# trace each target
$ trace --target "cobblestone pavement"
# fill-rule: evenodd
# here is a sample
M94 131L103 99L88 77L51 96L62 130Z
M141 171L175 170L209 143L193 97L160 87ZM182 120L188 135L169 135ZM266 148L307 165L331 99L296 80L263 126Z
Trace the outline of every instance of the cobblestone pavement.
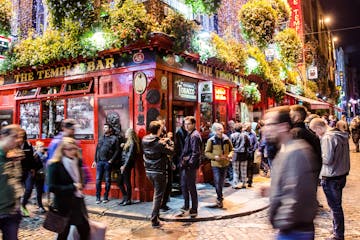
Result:
M93 220L104 222L108 224L107 239L112 240L117 239L121 240L132 239L144 239L148 240L157 239L184 239L188 240L195 239L210 239L223 239L234 240L241 239L262 240L273 239L275 232L268 223L268 219L267 210L265 210L248 216L225 220L191 223L165 222L160 229L152 229L149 222L132 220L96 215L90 215ZM358 172L360 169L360 153L354 153L353 145L351 145L351 170L343 196L343 204L345 213L346 239L351 240L360 239L360 193L358 183L360 179ZM19 239L27 239L31 240L42 239L53 239L56 237L50 232L40 227L44 217L35 214L31 218L23 219L19 235ZM325 206L320 209L315 222L316 224L316 239L323 239L331 234L332 224L331 215L321 188L319 188L319 201Z

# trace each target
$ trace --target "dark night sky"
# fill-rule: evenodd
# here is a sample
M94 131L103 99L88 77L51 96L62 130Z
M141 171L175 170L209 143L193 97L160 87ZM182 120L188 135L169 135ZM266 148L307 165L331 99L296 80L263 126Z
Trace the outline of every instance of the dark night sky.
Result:
M350 57L350 63L352 66L356 66L360 72L360 0L320 0L323 9L326 16L329 15L331 19L330 29L334 30L339 29L351 27L359 27L359 28L350 30L342 31L333 31L333 35L338 37L338 41L335 46L341 46L344 50Z

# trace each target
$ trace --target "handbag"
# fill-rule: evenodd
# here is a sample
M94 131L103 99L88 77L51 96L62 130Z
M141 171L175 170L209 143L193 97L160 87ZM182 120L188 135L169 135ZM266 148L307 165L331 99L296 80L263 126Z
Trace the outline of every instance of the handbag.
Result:
M106 226L104 223L91 220L89 220L90 231L89 235L89 240L105 240ZM70 230L68 235L67 240L80 240L80 236L75 225L71 225Z
M66 216L60 214L57 209L53 208L54 207L49 207L49 210L46 215L43 225L44 228L48 230L56 233L60 233L64 231L68 223L70 218Z

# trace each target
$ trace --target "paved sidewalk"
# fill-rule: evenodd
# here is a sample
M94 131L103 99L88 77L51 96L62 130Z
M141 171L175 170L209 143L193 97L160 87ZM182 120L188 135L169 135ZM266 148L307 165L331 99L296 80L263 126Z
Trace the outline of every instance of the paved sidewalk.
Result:
M209 184L197 184L199 202L198 215L195 219L188 216L182 217L176 217L180 213L179 209L183 206L183 200L181 195L171 198L167 205L172 209L164 213L161 212L160 218L165 221L193 222L200 221L206 221L231 218L248 215L263 210L269 206L269 202L268 198L262 198L258 195L260 186L268 186L270 183L270 179L259 176L255 176L252 188L234 190L230 187L224 187L224 209L208 208L216 202L215 188ZM131 205L123 206L118 205L120 199L112 199L107 203L95 204L95 196L86 196L86 200L88 211L92 213L110 216L114 216L137 220L149 220L151 215L152 206L152 202L135 202Z

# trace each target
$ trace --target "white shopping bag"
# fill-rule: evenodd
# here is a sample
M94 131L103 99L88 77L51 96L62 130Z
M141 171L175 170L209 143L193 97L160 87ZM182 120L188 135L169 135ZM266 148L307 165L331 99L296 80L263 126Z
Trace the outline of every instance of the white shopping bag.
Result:
M89 220L90 230L90 236L89 240L105 240L106 228L107 228L106 224L100 222L92 221L94 220ZM77 226L71 225L70 230L68 235L67 240L80 240L80 237L76 227Z

